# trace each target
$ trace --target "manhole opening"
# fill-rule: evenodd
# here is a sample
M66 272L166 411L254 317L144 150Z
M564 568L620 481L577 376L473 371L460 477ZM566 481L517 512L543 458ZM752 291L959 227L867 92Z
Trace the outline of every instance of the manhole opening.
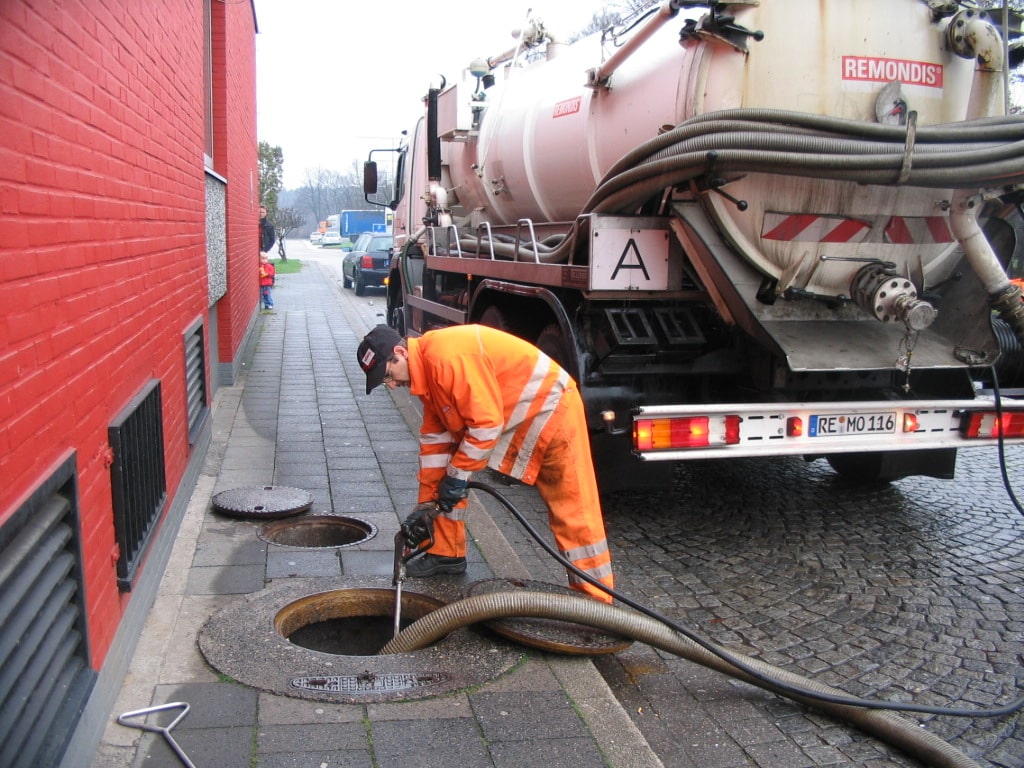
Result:
M376 655L394 636L395 592L387 589L346 589L309 595L287 605L278 612L275 618L275 628L279 634L295 645L312 650L335 655L362 656ZM419 593L403 592L400 628L403 628L443 606L443 602Z
M376 527L368 522L350 517L330 515L312 515L305 517L279 521L262 526L258 532L259 538L271 544L291 547L314 548L337 548L362 543L376 536Z

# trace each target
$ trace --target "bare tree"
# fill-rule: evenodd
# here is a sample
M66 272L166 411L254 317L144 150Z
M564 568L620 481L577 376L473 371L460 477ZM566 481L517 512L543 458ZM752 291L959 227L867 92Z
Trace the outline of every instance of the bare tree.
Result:
M569 42L575 42L594 33L601 32L620 24L631 23L638 19L647 12L653 10L660 4L658 0L622 0L618 2L606 4L592 14L591 20L582 28L570 35Z
M278 252L281 260L287 260L287 256L285 250L285 239L290 232L303 224L306 220L304 215L294 208L288 207L278 209L273 213L272 222L278 234L277 242L278 244Z

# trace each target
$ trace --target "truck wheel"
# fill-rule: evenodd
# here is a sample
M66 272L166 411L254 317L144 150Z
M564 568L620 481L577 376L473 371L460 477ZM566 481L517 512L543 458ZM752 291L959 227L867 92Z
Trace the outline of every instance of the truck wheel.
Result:
M478 322L482 325L488 326L503 331L508 331L508 327L506 319L502 310L495 306L488 306L481 315Z
M574 369L569 363L570 355L560 327L557 323L551 323L542 330L535 343L538 348L558 363L563 368L571 374Z
M405 318L403 307L400 305L391 309L390 314L390 320L389 324L400 336L405 337L406 335Z
M905 451L879 451L873 452L833 454L826 457L828 462L837 473L845 479L861 483L886 483L907 477L919 475L951 480L955 477L956 449L948 448Z
M881 484L900 479L903 475L890 473L883 470L883 464L884 452L869 452L867 453L849 453L833 454L826 457L827 461L834 471L843 479L866 484Z

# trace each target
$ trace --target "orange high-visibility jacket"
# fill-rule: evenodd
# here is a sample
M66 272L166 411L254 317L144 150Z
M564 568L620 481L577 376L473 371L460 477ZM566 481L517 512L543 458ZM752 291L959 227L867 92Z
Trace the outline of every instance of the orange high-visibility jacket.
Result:
M431 501L445 472L462 479L487 466L532 485L535 481L543 454L557 426L558 419L552 419L566 386L572 382L568 374L538 348L508 333L484 326L464 325L428 332L421 337L408 339L411 394L419 396L423 404L423 421L420 437L420 502Z

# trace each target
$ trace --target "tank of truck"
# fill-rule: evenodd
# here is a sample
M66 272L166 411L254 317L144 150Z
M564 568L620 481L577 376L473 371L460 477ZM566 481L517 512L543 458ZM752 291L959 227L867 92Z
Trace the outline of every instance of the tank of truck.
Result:
M449 187L462 210L492 224L512 224L521 218L539 222L569 222L586 209L603 177L620 159L654 137L697 116L737 109L783 111L893 128L885 140L862 141L854 131L834 132L827 146L820 137L824 125L805 138L802 151L810 156L835 155L834 173L820 179L787 170L793 158L772 157L784 139L790 148L808 128L784 124L754 132L749 118L732 126L716 121L686 148L691 177L711 172L722 176L722 191L745 204L742 209L722 194L706 197L715 224L750 264L777 282L777 293L792 289L819 296L850 297L856 273L869 261L881 261L914 280L920 293L948 277L955 263L956 242L947 220L957 168L945 166L949 181L930 179L928 188L895 184L908 145L911 166L944 147L906 139L909 121L919 135L926 127L1001 113L1002 101L983 92L1000 84L976 73L976 60L959 55L949 42L949 19L935 19L928 4L919 0L797 3L772 1L724 4L737 26L758 34L680 36L681 23L666 23L597 86L586 78L614 53L598 36L550 50L558 54L536 65L506 65L496 70L496 84L474 101L472 79L442 92L439 125L440 136L472 138L446 144ZM883 185L841 178L843 164L856 168L859 155L887 152L896 164ZM770 173L753 173L727 159L731 150L745 150L762 167L774 163ZM613 212L631 211L638 201L627 197ZM702 155L713 150L721 156L717 165Z

